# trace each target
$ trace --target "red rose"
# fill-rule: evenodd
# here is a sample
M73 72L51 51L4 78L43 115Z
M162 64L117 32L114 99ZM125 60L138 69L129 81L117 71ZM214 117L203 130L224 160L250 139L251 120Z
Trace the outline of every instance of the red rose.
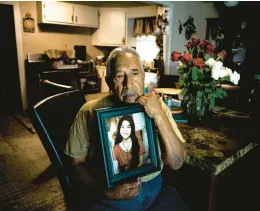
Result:
M204 60L201 58L197 58L193 59L193 64L201 69L203 69L205 66Z
M217 56L221 56L223 60L225 58L227 53L225 52L227 51L223 50L217 54Z
M190 53L185 53L181 59L181 62L186 63L189 61L191 61L192 58Z
M192 44L194 47L198 45L200 43L200 39L197 39L197 37L193 37L192 40Z
M187 50L190 50L193 46L191 42L189 42L185 45L187 48Z
M214 52L216 46L210 43L206 46L206 50L208 54L210 54Z
M202 40L204 41L200 41L200 44L199 42L198 46L200 49L205 49L209 42L208 40Z
M180 59L182 55L181 53L173 51L171 55L171 59L172 61L176 61L180 60Z

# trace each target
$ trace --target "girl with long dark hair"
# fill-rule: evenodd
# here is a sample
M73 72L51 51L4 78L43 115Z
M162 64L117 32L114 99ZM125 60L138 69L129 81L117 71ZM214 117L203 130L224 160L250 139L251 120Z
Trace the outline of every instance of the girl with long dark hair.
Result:
M135 132L135 125L133 119L130 115L124 115L119 121L117 129L117 134L115 142L115 146L113 148L113 158L118 164L118 168L119 172L123 172L129 170L137 168L140 164L140 158L144 153L144 147L142 141L138 141L138 139Z

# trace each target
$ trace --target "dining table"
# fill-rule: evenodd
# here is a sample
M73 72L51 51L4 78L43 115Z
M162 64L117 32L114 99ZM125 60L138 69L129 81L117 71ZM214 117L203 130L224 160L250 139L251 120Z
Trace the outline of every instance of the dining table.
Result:
M252 152L257 146L257 143L250 139L238 133L232 133L233 130L226 127L222 127L218 125L218 127L211 127L208 121L206 124L200 124L177 122L178 127L185 141L186 156L185 157L185 163L195 168L200 170L209 172L210 178L210 184L208 206L208 211L215 211L216 195L216 183L218 176L222 174L222 173L240 160L242 160L247 154ZM211 119L214 122L219 121L219 113L211 115ZM231 114L231 120L234 120L233 125L240 120L237 118L233 119ZM244 124L248 124L246 121Z

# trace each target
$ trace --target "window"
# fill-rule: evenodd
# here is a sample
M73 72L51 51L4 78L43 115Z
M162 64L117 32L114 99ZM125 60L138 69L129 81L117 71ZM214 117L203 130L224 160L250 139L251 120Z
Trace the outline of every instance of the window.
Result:
M145 36L144 34L144 36L140 36L136 37L136 49L140 56L142 61L147 62L153 62L154 57L155 58L159 51L159 47L156 44L156 37L152 35Z

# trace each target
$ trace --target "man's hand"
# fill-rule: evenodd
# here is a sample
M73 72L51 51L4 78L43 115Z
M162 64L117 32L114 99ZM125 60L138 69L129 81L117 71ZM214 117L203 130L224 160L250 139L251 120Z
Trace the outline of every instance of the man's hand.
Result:
M109 189L106 189L104 192L108 199L115 200L125 200L130 199L138 195L140 189L141 183L141 179L139 178L138 177L136 181L134 181L121 184L118 185L113 188Z
M163 112L160 102L158 98L155 94L149 93L151 94L144 95L138 98L136 101L142 105L143 105L146 112L151 118L156 118L156 117L161 115Z

